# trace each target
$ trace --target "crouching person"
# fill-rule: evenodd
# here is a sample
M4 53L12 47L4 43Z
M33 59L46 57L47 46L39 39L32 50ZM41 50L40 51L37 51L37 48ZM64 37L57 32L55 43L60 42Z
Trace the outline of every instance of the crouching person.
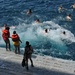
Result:
M22 43L19 36L16 32L17 31L13 31L12 38L13 44L15 48L15 52L17 55L17 51L18 49L18 54L20 54L20 41Z
M33 51L33 49L31 45L30 46L28 41L26 41L25 52L24 53L24 57L26 64L26 69L28 70L29 69L28 66L28 60L29 58L31 62L31 66L34 67L33 64L33 62L31 58Z

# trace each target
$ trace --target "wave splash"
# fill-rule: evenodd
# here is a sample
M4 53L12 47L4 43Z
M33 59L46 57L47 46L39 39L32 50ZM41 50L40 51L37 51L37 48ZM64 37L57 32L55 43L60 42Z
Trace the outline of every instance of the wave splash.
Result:
M27 41L28 40L36 50L38 53L38 49L41 49L41 54L42 52L46 54L46 52L49 53L48 52L50 51L55 52L56 51L60 53L61 54L62 53L66 53L68 49L67 45L69 44L73 44L71 43L75 42L75 38L73 34L74 33L70 33L72 32L68 30L55 23L52 21L45 21L42 23L31 22L33 23L31 24L22 23L17 26L13 27L15 26L11 26L10 29L10 34L12 35L13 30L16 30L20 37L22 41L21 48L24 48L26 40ZM2 33L1 32L3 28L3 26L0 30L0 46L4 46L5 44L1 36ZM48 29L48 33L45 33L45 29ZM67 34L63 34L63 31L67 32L65 33ZM12 44L12 40L10 39L11 40L11 44ZM45 53L44 51L45 51L46 51Z

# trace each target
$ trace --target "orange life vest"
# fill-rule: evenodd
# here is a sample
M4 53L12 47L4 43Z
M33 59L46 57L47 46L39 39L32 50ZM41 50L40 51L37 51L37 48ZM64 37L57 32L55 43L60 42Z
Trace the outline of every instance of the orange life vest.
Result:
M10 36L10 34L8 30L4 29L2 32L2 36L4 40L7 40Z
M12 41L15 41L13 42L18 41L19 41L19 37L18 34L12 34Z

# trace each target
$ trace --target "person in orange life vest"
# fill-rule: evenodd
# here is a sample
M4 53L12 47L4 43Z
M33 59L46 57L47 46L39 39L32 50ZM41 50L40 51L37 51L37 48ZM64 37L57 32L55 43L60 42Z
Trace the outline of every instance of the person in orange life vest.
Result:
M20 41L22 44L22 42L19 37L19 35L15 32L17 31L13 31L12 38L11 36L13 43L13 44L15 48L15 52L17 55L17 48L18 50L18 54L20 54Z
M5 40L6 46L6 51L9 49L11 52L10 46L10 42L9 37L10 39L10 34L9 30L10 28L9 27L5 27L4 31L3 29L2 31L2 35L4 42Z

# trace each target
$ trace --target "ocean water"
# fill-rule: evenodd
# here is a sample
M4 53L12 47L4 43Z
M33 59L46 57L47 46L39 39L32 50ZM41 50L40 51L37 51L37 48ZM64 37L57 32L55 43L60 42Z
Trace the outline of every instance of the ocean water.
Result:
M34 49L34 53L36 54L52 56L54 57L66 59L71 60L75 60L75 9L70 8L70 6L74 4L75 2L75 0L0 0L0 47L5 47L5 44L2 38L2 30L5 23L9 26L10 26L10 35L12 35L12 33L15 29L16 30L20 37L22 41L21 45L21 49L22 51L25 46L25 42L28 41L29 41L31 45L32 45ZM66 21L65 17L67 17L65 16L69 14L71 14L72 18L72 21ZM58 9L58 7L61 5L68 10L64 10L63 12L59 12ZM32 13L31 15L27 15L26 13L28 9L32 9ZM41 23L36 23L35 20L38 19L39 19ZM48 33L46 33L43 31L47 28L48 29ZM13 50L13 46L12 41L10 38L12 48ZM65 31L66 33L66 35L65 35L61 32Z

